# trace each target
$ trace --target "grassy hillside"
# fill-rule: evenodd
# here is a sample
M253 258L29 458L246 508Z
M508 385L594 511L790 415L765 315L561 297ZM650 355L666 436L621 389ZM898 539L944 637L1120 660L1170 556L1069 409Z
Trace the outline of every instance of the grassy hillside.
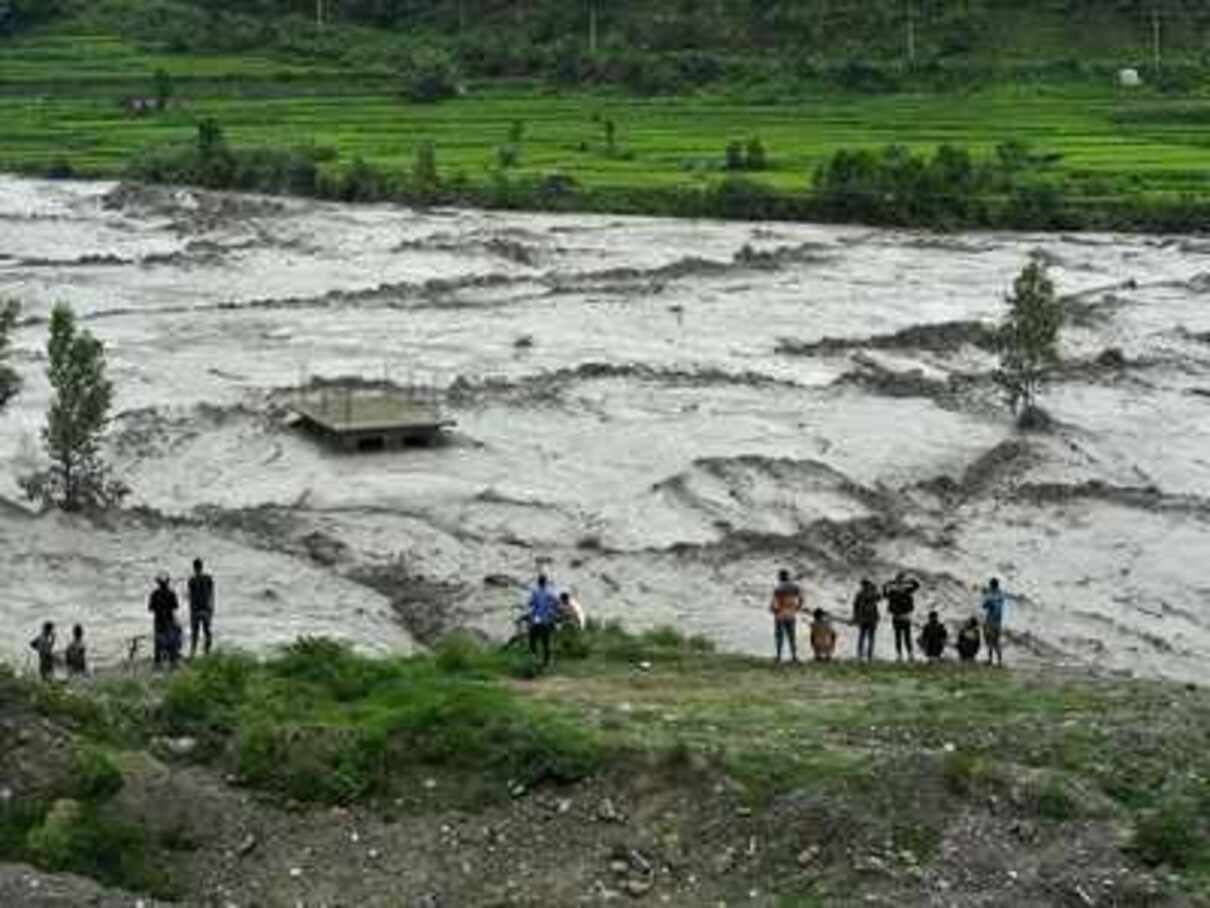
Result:
M0 767L14 795L0 805L0 858L83 872L110 884L170 895L208 893L218 871L214 857L257 830L254 858L224 868L223 884L243 893L283 873L273 895L287 905L297 885L320 899L331 884L364 905L416 897L410 886L437 886L457 904L569 903L604 879L637 897L658 893L675 905L739 898L767 905L841 905L855 893L899 904L921 904L939 887L963 905L978 892L1000 892L1022 904L1075 904L1081 889L1113 905L1201 905L1210 889L1210 703L1200 689L1079 675L1018 673L973 666L817 665L777 669L760 660L719 655L668 630L633 637L615 627L596 630L561 649L554 673L530 681L527 658L484 651L466 639L451 639L429 658L364 660L322 641L304 642L270 663L219 655L164 681L116 680L64 691L0 678L0 720L32 731L0 742ZM376 846L374 862L409 861L389 890L378 891L377 872L344 877L349 825ZM504 898L495 890L527 864L536 874L521 891ZM286 884L284 872L306 847L305 880ZM465 876L457 860L499 870ZM212 821L211 813L239 812L239 825ZM164 790L163 763L173 767L172 798Z

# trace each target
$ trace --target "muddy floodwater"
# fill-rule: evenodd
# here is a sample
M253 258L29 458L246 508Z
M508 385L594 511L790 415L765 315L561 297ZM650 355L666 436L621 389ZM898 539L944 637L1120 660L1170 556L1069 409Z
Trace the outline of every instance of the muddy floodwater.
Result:
M148 581L161 568L182 579L194 554L206 558L217 579L220 642L261 649L310 633L341 637L369 650L409 650L459 626L501 635L539 563L578 594L591 614L641 627L670 623L747 652L771 649L767 594L779 566L801 575L810 606L843 612L862 575L881 581L906 568L925 583L918 605L956 621L975 612L978 585L994 573L1017 595L1007 614L1009 658L1194 679L1210 677L1210 240L1175 237L931 234L851 228L361 207L100 184L61 184L0 177L0 293L24 304L13 356L26 388L0 419L0 500L19 502L15 476L38 465L38 434L48 397L43 350L49 307L68 301L107 347L117 394L108 454L134 491L127 511L97 523L0 505L0 649L20 662L40 620L85 621L98 659L117 659L124 639L145 631ZM436 387L457 427L443 447L347 456L326 450L290 425L288 406L300 386L351 375L367 382ZM996 363L989 334L1013 277L1032 256L1044 259L1067 305L1062 368L1042 402L1056 423L1048 434L1018 435L990 379ZM889 626L877 650L891 657Z

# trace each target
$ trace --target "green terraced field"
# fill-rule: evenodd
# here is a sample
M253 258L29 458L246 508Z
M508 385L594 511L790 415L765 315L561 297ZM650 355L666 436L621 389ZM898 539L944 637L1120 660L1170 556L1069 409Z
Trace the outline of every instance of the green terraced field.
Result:
M922 148L948 141L982 153L1011 137L1032 143L1040 151L1062 153L1061 170L1088 182L1088 194L1203 192L1210 176L1210 102L1146 95L1124 97L1115 88L1006 86L971 95L818 96L758 105L720 98L639 99L600 95L557 95L529 86L479 86L468 97L433 106L401 102L380 79L368 86L372 74L316 69L267 58L146 54L112 37L46 35L6 46L0 60L0 167L38 168L63 157L82 173L116 174L134 151L153 143L191 140L198 118L217 117L232 142L242 144L317 144L334 147L343 163L358 155L378 165L407 169L419 141L432 140L443 176L463 172L473 183L487 180L513 120L526 124L518 173L566 172L587 185L684 185L717 178L727 142L758 135L768 149L772 168L757 177L786 190L804 187L815 164L836 149L899 143ZM126 93L151 94L151 74L161 66L177 77L182 108L141 120L125 115L117 100ZM617 123L617 154L605 153L603 120Z

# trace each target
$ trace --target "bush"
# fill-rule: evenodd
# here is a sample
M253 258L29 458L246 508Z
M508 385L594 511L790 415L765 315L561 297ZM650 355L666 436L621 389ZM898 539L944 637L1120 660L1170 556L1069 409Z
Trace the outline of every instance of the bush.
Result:
M174 893L168 877L149 856L149 845L145 833L140 828L105 816L97 807L72 800L59 800L39 825L29 831L26 842L29 857L38 866L51 872L71 872L90 877L106 885L150 892L159 896L171 897Z
M765 149L759 137L754 137L749 139L745 151L745 169L749 171L762 171L767 169L768 163Z
M1171 798L1155 809L1142 813L1136 823L1132 848L1143 862L1153 866L1166 865L1179 869L1191 866L1204 854L1206 847L1196 806L1186 799Z
M517 166L520 160L520 150L518 145L510 143L498 147L497 152L497 161L499 166L503 169L508 169Z
M225 652L211 654L204 660L192 662L187 670L175 674L168 683L160 709L160 722L172 733L194 732L209 728L222 731L234 729L236 722L236 709L244 701L253 675L258 668L251 657Z
M422 47L413 51L404 62L400 73L404 97L415 103L433 103L455 96L459 93L460 75L455 59L445 50L432 47Z
M998 776L991 764L982 756L974 752L963 750L955 750L944 757L942 764L942 776L948 788L955 794L963 796L970 796L975 794L982 788L998 780Z
M73 761L75 776L73 781L74 795L78 799L88 801L98 801L106 799L120 791L124 783L122 773L113 761L104 751L92 746L84 746L77 749L73 756Z

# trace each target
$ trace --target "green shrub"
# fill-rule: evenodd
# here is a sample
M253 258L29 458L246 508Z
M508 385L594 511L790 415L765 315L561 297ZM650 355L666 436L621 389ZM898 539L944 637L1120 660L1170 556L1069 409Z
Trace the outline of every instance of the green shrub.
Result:
M1067 821L1075 818L1079 812L1079 806L1066 787L1058 779L1049 779L1037 793L1036 808L1039 816L1045 819L1057 822Z
M743 144L738 141L732 141L726 146L725 157L725 169L732 171L740 171L745 169L744 150Z
M244 700L250 680L257 669L255 661L251 657L229 652L217 652L202 660L193 662L187 670L175 674L168 683L160 709L160 720L168 730L177 733L196 731L206 725L220 730L231 730L236 722L235 708Z
M302 637L283 649L282 656L268 664L269 673L278 678L294 682L301 682L318 688L321 695L329 697L338 702L348 702L369 696L376 688L401 676L400 669L396 663L357 655L347 644L320 637Z
M140 828L107 816L97 807L71 800L59 800L40 823L30 830L26 840L27 854L34 864L51 872L71 872L90 877L104 884L170 897L173 893L170 877L149 856L149 843L145 834Z
M1196 806L1186 799L1172 797L1153 810L1142 812L1136 822L1132 847L1142 862L1153 866L1166 865L1179 869L1191 866L1206 853L1206 843Z
M73 755L74 778L73 782L74 796L83 801L99 801L107 799L120 791L124 783L121 771L109 756L102 749L86 745L77 748Z
M437 646L435 657L437 667L440 671L450 674L464 674L480 668L486 654L480 642L470 634L462 632L455 632L444 637Z
M966 750L956 750L944 756L941 769L943 779L947 787L955 794L963 796L971 796L990 783L997 781L998 777L993 767L982 755Z
M756 172L767 170L768 163L766 152L763 144L759 138L755 136L749 139L745 149L744 166L746 170Z
M500 167L506 169L514 167L518 165L520 161L520 150L518 145L510 143L497 147L497 162Z
M434 47L421 47L412 51L401 66L400 75L405 97L415 103L434 103L458 95L460 78L456 61L447 51Z

